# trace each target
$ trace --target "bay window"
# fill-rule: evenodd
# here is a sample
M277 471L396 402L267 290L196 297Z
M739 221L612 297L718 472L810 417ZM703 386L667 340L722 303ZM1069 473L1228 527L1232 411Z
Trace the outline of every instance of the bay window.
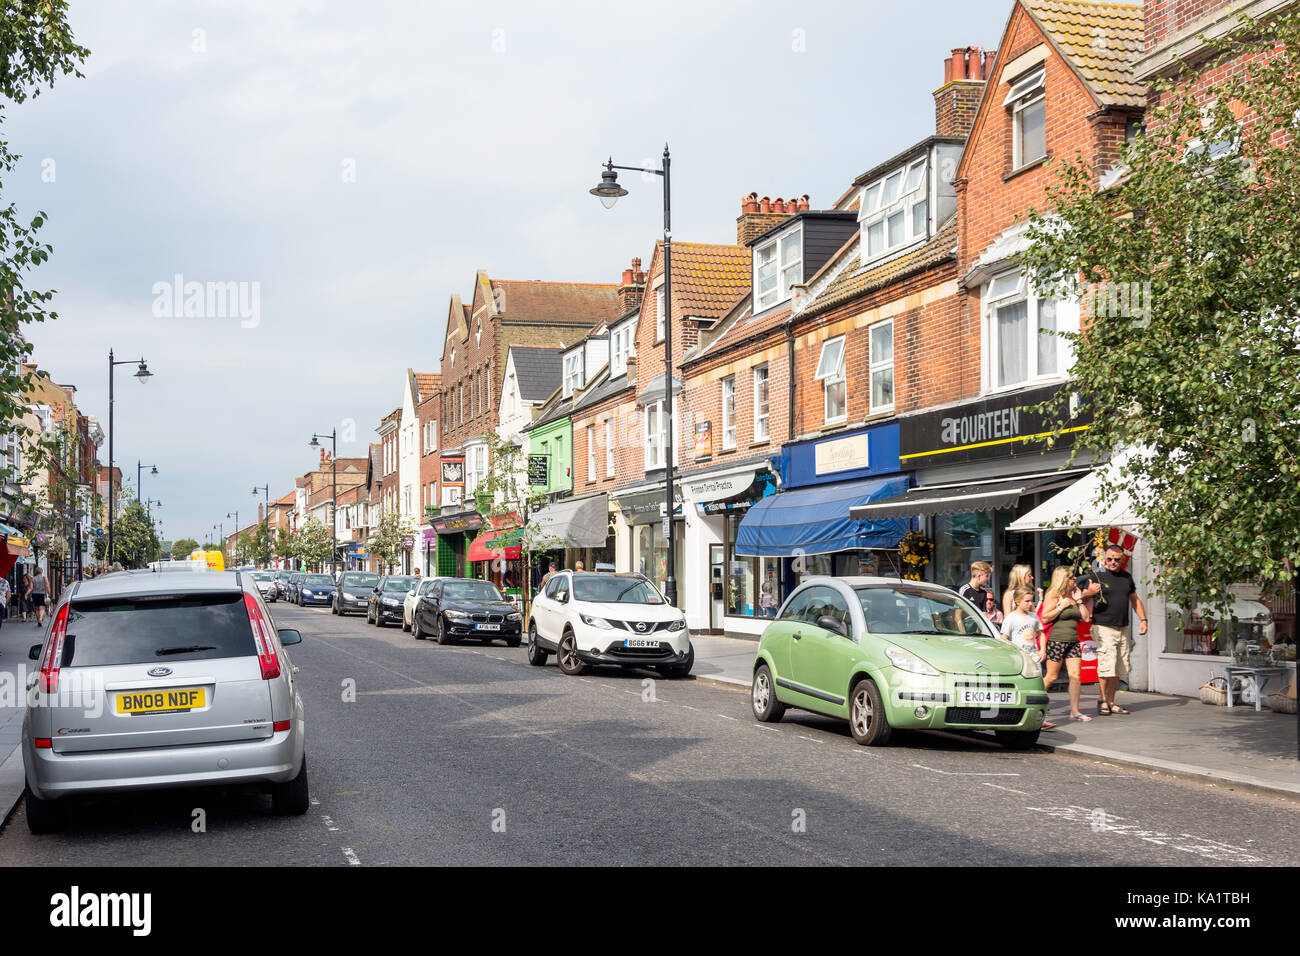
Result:
M486 479L488 450L486 445L466 445L465 480L465 493L468 497L474 495L480 483Z

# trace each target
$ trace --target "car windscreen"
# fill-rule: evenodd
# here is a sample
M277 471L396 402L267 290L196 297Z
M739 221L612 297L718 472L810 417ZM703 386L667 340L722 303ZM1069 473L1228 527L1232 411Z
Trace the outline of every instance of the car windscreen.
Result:
M251 575L255 581L269 581L273 580L273 574L266 572L255 572Z
M333 580L329 575L308 575L303 579L302 584L308 587L333 587Z
M403 593L408 592L413 586L416 580L412 577L391 577L385 580L383 587L383 591L388 592Z
M378 583L379 579L379 575L375 574L359 573L348 573L343 575L340 583L344 587L363 587L374 588Z
M855 589L865 617L868 633L883 634L956 635L994 638L986 619L957 595L929 589L898 586Z
M70 605L62 667L103 666L140 663L165 664L169 662L252 656L257 653L242 593L225 593L79 601Z
M469 601L503 601L502 596L495 586L487 582L479 581L449 581L443 585L442 598L444 602Z
M601 574L602 575L574 575L574 595L576 600L595 603L620 603L658 605L665 602L654 587L642 579Z

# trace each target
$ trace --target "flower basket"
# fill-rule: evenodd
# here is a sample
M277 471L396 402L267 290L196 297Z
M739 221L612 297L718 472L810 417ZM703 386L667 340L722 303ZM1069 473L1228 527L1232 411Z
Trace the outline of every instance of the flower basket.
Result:
M934 542L920 531L911 531L900 540L898 546L900 560L904 568L904 577L910 580L921 580L924 569L933 559L934 551Z
M1199 699L1203 704L1219 706L1225 706L1227 702L1228 683L1225 677L1213 677L1199 688Z

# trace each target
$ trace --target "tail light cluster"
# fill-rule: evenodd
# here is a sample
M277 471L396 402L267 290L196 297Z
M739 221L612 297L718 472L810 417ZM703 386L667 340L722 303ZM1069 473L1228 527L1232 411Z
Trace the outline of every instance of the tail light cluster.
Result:
M280 673L280 667L273 630L270 622L266 617L256 599L251 593L245 592L243 596L253 636L257 650L262 679L269 680L277 678Z
M70 605L65 602L59 610L54 620L41 658L40 687L44 693L55 694L58 690L59 675L63 657L65 639Z

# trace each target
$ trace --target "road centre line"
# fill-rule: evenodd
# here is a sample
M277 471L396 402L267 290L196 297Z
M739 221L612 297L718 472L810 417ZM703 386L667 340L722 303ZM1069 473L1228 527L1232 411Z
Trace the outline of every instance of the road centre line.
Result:
M1020 773L1001 772L1003 773L983 772L954 772L930 767L918 764L912 764L913 767L944 775L975 776L1004 777L1019 777Z
M360 866L361 862L354 851L349 847L345 847L342 851L349 864L355 866Z
M982 782L982 785L1001 790L1021 795L1028 795L1026 792L992 783L986 782Z
M737 718L726 715L718 714L716 716L733 721L737 721Z

